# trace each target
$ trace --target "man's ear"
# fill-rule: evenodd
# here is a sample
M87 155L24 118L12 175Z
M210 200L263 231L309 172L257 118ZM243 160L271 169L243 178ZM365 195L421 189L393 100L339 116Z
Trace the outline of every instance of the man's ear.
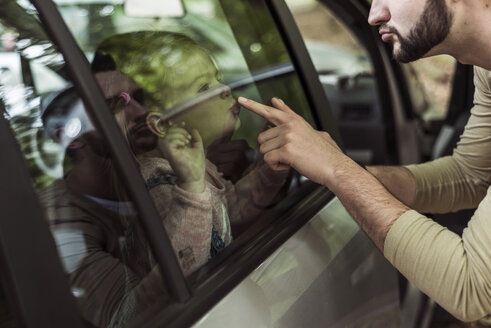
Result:
M67 147L67 149L76 150L76 149L80 149L86 146L87 144L84 138L79 137L72 141L70 143Z

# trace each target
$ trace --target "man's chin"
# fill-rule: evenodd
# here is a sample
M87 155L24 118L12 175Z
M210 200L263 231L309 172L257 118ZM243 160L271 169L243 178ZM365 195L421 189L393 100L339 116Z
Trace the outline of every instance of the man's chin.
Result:
M415 61L421 58L421 56L416 56L412 55L408 52L401 49L402 48L397 48L396 50L395 46L393 52L393 57L397 62L405 64L408 63Z

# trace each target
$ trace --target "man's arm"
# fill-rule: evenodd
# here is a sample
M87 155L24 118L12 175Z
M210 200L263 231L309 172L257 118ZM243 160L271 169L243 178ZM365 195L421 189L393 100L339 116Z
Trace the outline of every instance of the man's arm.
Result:
M370 166L365 168L381 182L390 193L406 205L410 207L413 205L416 191L416 184L415 179L411 172L407 168L400 166Z
M377 178L361 168L354 162L348 158L349 161L340 165L330 179L331 181L325 184L329 189L335 193L344 206L359 225L372 240L383 253L386 236L393 224L402 214L410 209L393 196L380 182Z
M382 184L371 174L362 168L343 153L326 132L319 132L315 130L301 117L295 113L279 99L274 98L272 101L273 107L266 106L250 100L239 98L241 105L263 117L276 126L262 133L258 137L261 152L264 156L264 160L274 169L285 169L288 165L313 181L324 185L334 192L349 212L362 228L374 242L379 249L383 251L386 236L391 226L409 208L388 192Z

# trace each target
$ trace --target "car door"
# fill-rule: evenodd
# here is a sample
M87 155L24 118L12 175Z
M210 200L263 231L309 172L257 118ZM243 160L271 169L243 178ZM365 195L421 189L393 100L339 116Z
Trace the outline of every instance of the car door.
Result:
M2 171L8 183L2 186L2 207L13 220L3 220L4 256L2 282L16 319L27 326L62 327L80 325L174 326L239 324L252 316L265 326L297 326L307 322L313 326L354 324L361 321L398 323L399 300L397 274L360 230L331 192L292 171L281 178L276 198L255 200L256 210L251 223L235 225L233 240L221 252L185 276L186 265L192 265L187 249L176 250L172 235L163 225L158 203L149 191L154 186L144 179L132 148L113 115L117 114L94 68L96 53L102 49L112 54L119 68L121 82L129 75L147 96L145 105L157 113L161 107L170 107L170 113L181 113L212 98L209 93L172 104L164 103L172 96L160 97L163 62L170 61L169 70L177 67L179 56L171 48L161 47L151 58L145 58L146 52L133 52L129 38L151 31L165 43L181 34L205 49L218 69L219 82L231 89L234 96L244 95L263 102L278 95L315 127L328 131L342 145L336 118L321 81L333 81L332 71L319 78L289 9L283 1L183 1L185 11L169 16L146 10L137 14L121 1L39 1L34 4L3 0L11 9L3 12L3 23L16 37L16 55L26 62L19 90L3 88L2 100L5 114L2 118L5 147L11 154ZM401 138L407 132L408 102L400 70L390 61L384 46L374 39L375 32L360 23L368 12L368 4L329 2L341 18L354 20L356 33L370 53L376 77L368 77L369 85L376 83L384 119L393 119L381 127L382 114L376 114L373 127L388 145L383 161L412 161L417 151L411 138ZM72 172L77 157L66 160L67 150L73 151L79 134L97 132L97 142L90 144L91 150L112 160L111 168L121 197L115 203L89 193L73 195L70 189L59 186ZM234 129L231 140L246 141L239 160L260 165L255 139L266 124L263 120L242 110L240 114L241 127ZM68 110L82 110L72 117L64 113L48 124L47 115L66 101L73 105ZM348 106L347 129L357 128L349 123L367 107ZM168 189L174 179L165 174L156 181ZM237 180L254 170L255 166L244 165ZM152 73L140 80L146 59ZM107 185L102 178L93 182L101 192ZM130 101L143 102L136 94L130 94ZM147 306L136 302L143 293ZM60 129L64 129L67 142L60 139ZM78 183L92 182L92 174ZM107 212L110 206L118 208L116 214ZM69 216L53 216L61 209ZM337 83L344 84L342 76L335 76ZM165 121L169 116L164 112L158 117ZM87 261L87 253L98 261ZM167 55L161 63L152 61ZM212 96L231 97L218 92ZM176 204L166 201L164 208ZM115 271L107 271L108 262ZM46 188L57 193L46 194ZM40 274L33 279L33 270ZM29 278L30 284L20 285Z
M7 298L15 310L22 305L29 287L40 292L30 296L29 306L14 312L14 318L29 326L74 326L79 325L104 326L117 324L186 326L200 316L266 256L314 214L332 195L292 172L281 177L287 186L272 204L260 205L264 198L258 198L256 205L263 218L253 226L239 229L234 241L222 255L185 279L178 262L180 257L189 255L184 251L174 254L147 188L132 153L116 122L107 106L112 105L106 94L101 94L87 61L94 58L94 44L77 44L62 19L86 17L90 18L89 28L100 28L96 20L105 17L111 22L113 9L120 15L123 3L89 6L85 4L58 4L62 17L52 2L31 3L10 1L3 15L6 30L15 34L14 56L25 62L22 78L12 87L2 89L4 133L12 137L3 139L16 156L11 157L13 165L5 166L4 172L14 184L18 177L12 174L14 166L16 174L23 177L23 196L10 193L16 201L27 203L24 226L30 226L26 251L32 254L18 259L23 263L40 265L45 270L22 270L14 265L14 250L3 268L14 271L4 278ZM265 102L280 87L282 97L294 105L312 124L317 125L316 112L310 108L312 102L322 102L316 96L306 97L314 89L304 87L305 71L296 69L303 74L300 78L270 17L269 24L276 47L262 50L257 28L244 34L250 43L236 44L235 49L247 46L249 50L229 66L219 55L223 44L208 45L217 52L217 65L232 69L223 69L224 80L238 92ZM97 192L106 189L105 176L100 170L84 176L78 185L95 184L95 190L74 192L68 185L81 158L95 158L110 159L118 164L104 168L114 170L113 180L124 195L124 201L100 197ZM201 7L197 6L194 15L192 1L188 6L189 24L183 24L189 34L199 40L200 32L211 31L214 26L200 20ZM248 141L255 148L255 135L264 128L265 123L247 112L242 119L248 129L237 130L237 137ZM250 9L268 17L270 12L265 4L243 5L242 12L235 11L231 3L212 3L211 12L225 6L235 21L252 16L242 13ZM133 300L142 290L147 298L153 292L155 298L147 311L135 311ZM12 229L3 229L7 246L18 245L7 238L22 234L23 228L17 225ZM16 283L27 273L40 272L40 277L27 276L31 279L21 294ZM22 213L9 209L15 202L4 198L6 212L13 218L22 217ZM307 196L310 200L309 206L298 206ZM9 194L10 184L4 184L3 195ZM235 32L230 28L224 34L230 38ZM222 39L211 36L202 43ZM137 94L131 94L130 99L140 102ZM97 39L97 35L91 31L89 40ZM336 135L335 124L331 122L332 134ZM50 281L56 281L56 288L50 288ZM143 287L152 278L151 288ZM35 310L36 303L46 305ZM232 50L226 59L236 55ZM59 316L55 308L64 310ZM77 24L70 24L76 33ZM42 253L32 252L32 247ZM142 273L147 279L140 280Z

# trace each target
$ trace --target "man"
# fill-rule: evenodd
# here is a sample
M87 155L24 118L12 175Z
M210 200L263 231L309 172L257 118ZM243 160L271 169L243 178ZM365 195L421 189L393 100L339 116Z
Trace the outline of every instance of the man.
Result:
M65 176L54 182L39 193L64 268L69 278L71 289L83 318L95 327L122 326L167 294L159 269L150 253L143 230L139 222L138 214L131 201L127 198L125 190L115 171L105 140L94 126L74 87L70 87L48 99L42 117L46 134L65 148L69 159ZM146 128L145 120L148 110L136 100L141 90L125 76L115 71L106 71L94 75L103 89L109 105L120 100L116 97L124 90L132 99L124 108L124 114L127 118L128 142L134 152L143 152L156 147L158 138Z
M394 58L402 62L412 61L424 56L448 53L463 63L475 65L475 81L476 90L472 114L465 131L453 155L428 163L403 167L371 167L364 170L344 154L326 132L316 131L279 99L274 98L270 107L242 98L238 99L242 105L272 122L277 126L261 134L258 139L266 161L276 170L291 166L312 180L326 186L335 193L361 227L396 268L425 293L462 321L485 320L491 313L491 193L485 194L491 182L491 74L491 9L491 2L484 0L416 0L410 1L388 0L373 0L368 22L378 28L383 41L392 43ZM416 211L440 213L475 207L479 205L461 238Z

